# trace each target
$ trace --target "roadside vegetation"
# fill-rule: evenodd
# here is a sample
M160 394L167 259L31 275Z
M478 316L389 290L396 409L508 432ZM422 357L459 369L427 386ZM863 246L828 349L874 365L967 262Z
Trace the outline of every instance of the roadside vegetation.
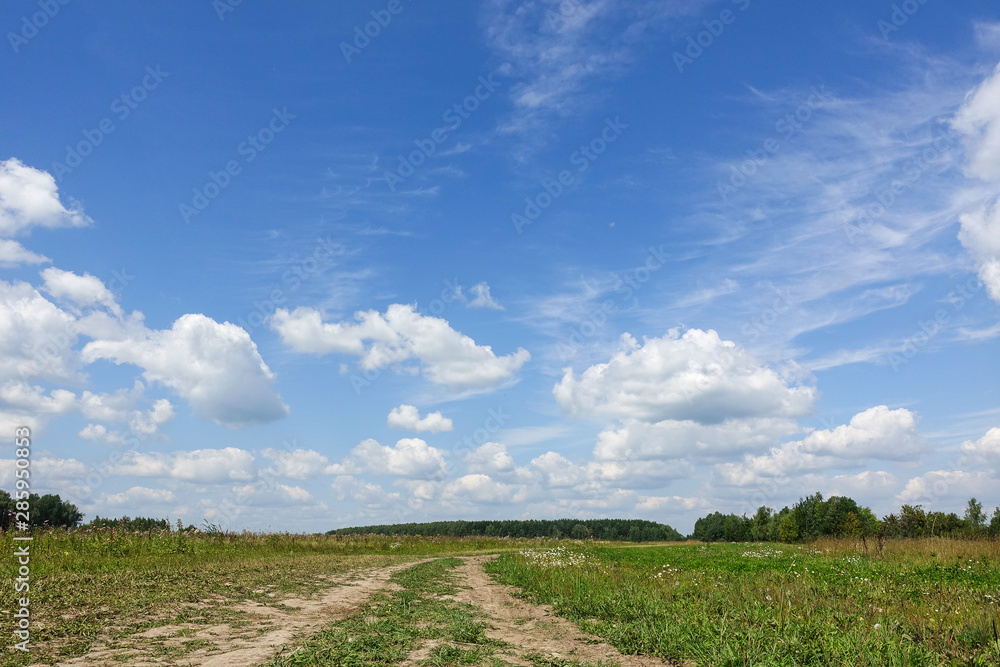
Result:
M861 541L825 539L802 545L748 544L709 544L638 548L604 545L578 549L530 549L502 555L486 569L501 582L522 589L530 601L552 605L558 613L577 622L582 629L602 637L621 652L652 655L678 664L779 666L808 665L982 665L1000 665L1000 541L935 539L886 541L881 556L866 555Z

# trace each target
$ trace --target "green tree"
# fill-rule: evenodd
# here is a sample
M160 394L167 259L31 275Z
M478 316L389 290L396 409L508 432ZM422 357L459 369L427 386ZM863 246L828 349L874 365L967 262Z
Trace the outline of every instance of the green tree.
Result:
M1000 507L995 508L991 518L989 529L989 534L994 537L1000 537Z
M972 530L976 531L984 526L986 521L987 516L983 510L982 504L973 496L968 502L963 518Z
M798 541L800 534L800 530L797 517L794 513L790 513L781 518L778 528L778 540L782 542L790 543Z

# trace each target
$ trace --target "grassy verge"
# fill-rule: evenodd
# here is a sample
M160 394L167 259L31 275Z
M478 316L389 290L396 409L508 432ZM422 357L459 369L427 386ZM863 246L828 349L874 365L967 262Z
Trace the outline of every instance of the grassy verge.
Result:
M362 567L378 567L444 553L474 553L528 545L527 541L488 539L451 539L308 536L299 535L136 533L120 531L36 531L31 546L30 572L31 654L13 650L12 617L16 598L13 585L17 563L12 555L0 559L0 573L6 583L0 599L0 614L5 626L0 636L0 665L13 667L31 664L54 664L57 660L82 655L99 642L112 645L148 628L185 623L239 625L245 615L233 606L248 599L273 606L288 597L306 597L332 585L332 579ZM0 535L0 552L14 554L13 531ZM195 650L199 644L193 641L187 649Z
M882 558L863 557L852 542L827 541L800 547L785 545L680 545L644 549L605 547L574 549L531 550L503 555L487 568L500 582L520 587L535 601L551 604L562 615L578 621L582 629L602 636L624 653L649 654L680 663L688 660L700 665L1000 665L1000 547L997 543L928 540L889 543Z
M336 665L398 665L409 659L415 665L506 665L497 652L505 646L501 642L489 639L485 634L486 623L475 609L441 597L455 593L456 589L449 572L461 561L449 558L422 563L394 575L391 581L399 585L401 590L376 594L359 614L334 624L313 636L300 648L280 654L268 663L268 667Z

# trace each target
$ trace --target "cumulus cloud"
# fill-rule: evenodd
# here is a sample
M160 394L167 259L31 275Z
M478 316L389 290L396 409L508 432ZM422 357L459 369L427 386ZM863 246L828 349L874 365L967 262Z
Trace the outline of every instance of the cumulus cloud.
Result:
M492 297L490 290L490 286L484 281L473 286L470 290L475 297L467 303L467 307L472 308L484 308L496 310L504 310L503 306Z
M356 502L368 510L383 509L398 503L402 500L399 492L387 492L380 486L376 484L359 480L350 475L339 475L334 481L331 486L337 500L342 501L348 500Z
M324 473L329 465L327 457L313 450L297 449L292 451L269 448L261 452L264 457L272 461L272 465L264 470L265 473L278 477L283 477L302 480L312 478Z
M472 451L465 454L463 458L468 473L484 474L503 481L529 482L534 480L535 476L528 468L517 466L504 444L493 442L487 442Z
M969 162L965 170L969 176L985 180L995 181L1000 180L1000 64L991 75L976 89L971 91L952 121L953 128L964 136Z
M733 342L721 340L716 332L691 329L681 335L674 329L661 338L647 338L641 346L629 333L622 336L619 349L608 362L591 366L578 376L570 368L553 390L556 399L565 411L576 417L602 416L656 422L664 420L689 420L704 424L716 424L732 418L775 417L792 418L810 414L817 393L815 388L772 370Z
M134 507L138 505L158 505L175 501L175 494L167 489L156 489L138 486L134 486L124 492L113 494L102 494L97 503L111 506L124 507Z
M1000 200L995 200L991 206L985 206L960 216L960 226L959 239L971 257L976 261L980 278L985 286L990 297L1000 304Z
M977 440L963 442L960 448L961 453L960 464L972 466L976 465L995 466L1000 467L1000 427L993 427L985 435Z
M440 411L429 413L426 417L421 418L418 410L415 406L404 404L392 409L388 416L387 422L390 427L412 430L419 432L448 432L453 430L453 421L449 418L445 418Z
M917 431L916 415L905 409L891 410L885 405L873 407L854 416L849 424L830 429L814 431L800 441L790 442L771 449L769 453L761 456L748 456L740 463L722 464L717 469L721 478L733 486L746 486L760 483L763 479L787 477L820 470L860 466L869 460L911 461L927 450L927 444Z
M7 239L0 239L0 267L5 268L11 268L23 264L38 264L51 262L50 258L40 255L28 250L16 241Z
M952 120L952 127L964 137L968 161L965 172L969 177L986 181L994 185L1000 184L1000 65L977 89L969 93L964 103ZM994 199L992 206L985 205L960 217L961 225L959 239L977 264L979 275L992 299L1000 304L1000 200Z
M202 314L188 314L177 319L170 330L145 330L143 336L111 340L95 340L85 345L82 356L87 363L106 358L119 364L128 363L142 367L146 380L160 383L172 389L188 401L197 415L231 428L237 428L269 422L285 416L289 410L273 387L275 377L258 353L256 345L244 329L228 322L221 324Z
M43 289L57 299L67 300L80 307L92 308L99 305L103 306L113 313L120 317L122 313L116 297L104 284L101 280L87 273L81 276L69 271L65 271L51 266L40 273L45 283Z
M512 380L515 374L531 357L522 347L513 353L498 357L489 346L478 345L473 339L454 330L444 319L421 315L410 305L394 304L389 306L384 315L372 310L355 314L355 322L323 323L320 313L312 308L301 307L291 312L280 308L270 319L270 326L281 335L283 342L297 352L320 355L332 353L351 354L361 357L361 368L373 370L417 360L426 379L454 391L493 388Z
M447 483L444 487L441 494L444 501L464 501L473 503L496 504L509 502L514 494L514 488L507 484L492 479L487 475L478 473L465 475Z
M37 379L76 381L79 362L73 348L77 340L74 315L64 311L44 297L32 286L24 282L10 283L0 280L0 378L19 378L26 381Z
M55 180L48 172L29 167L14 157L0 163L0 237L8 237L27 232L34 227L56 228L61 227L80 227L89 225L92 221L74 203L67 209L60 201Z
M960 501L976 495L988 497L995 493L998 483L991 472L984 471L976 472L936 470L928 472L909 480L901 493L896 497L900 503L935 503L938 507L943 500Z
M594 450L595 459L604 461L627 460L647 460L678 457L707 459L765 449L781 439L799 432L800 428L793 419L761 417L746 419L728 419L718 424L703 424L690 420L668 420L652 423L634 419L625 420L618 425L605 428L599 435Z
M384 446L372 439L365 440L355 447L343 463L330 466L326 471L339 475L351 475L364 471L376 474L389 475L412 479L443 479L448 471L443 451L430 446L424 441L418 438L400 439L394 446Z
M166 478L199 483L221 483L229 481L249 481L255 477L254 457L250 452L232 447L218 449L203 449L186 452L179 451L172 454L154 453L126 452L121 459L114 467L114 472L119 475Z
M262 507L300 507L320 511L327 510L326 504L318 500L310 493L301 487L282 484L271 481L259 481L252 484L242 485L233 488L234 495L241 506Z

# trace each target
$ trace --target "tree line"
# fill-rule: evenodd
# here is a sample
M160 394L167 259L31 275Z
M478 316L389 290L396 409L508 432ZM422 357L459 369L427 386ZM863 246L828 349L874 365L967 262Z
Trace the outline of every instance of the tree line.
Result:
M996 508L989 518L978 499L973 498L968 501L963 517L959 517L956 513L930 512L923 509L922 505L903 505L899 513L890 513L879 520L870 508L861 506L849 497L833 496L825 500L820 492L799 500L790 508L786 506L779 511L762 505L752 517L715 512L697 520L690 539L708 542L741 542L750 541L799 542L826 536L835 537L857 537L875 535L897 538L936 537L968 538L1000 536L1000 507Z
M365 534L440 537L468 537L477 536L524 538L565 538L639 542L660 541L681 541L685 537L670 526L646 520L614 519L559 519L549 520L447 521L351 527L332 530L326 534L348 535Z

